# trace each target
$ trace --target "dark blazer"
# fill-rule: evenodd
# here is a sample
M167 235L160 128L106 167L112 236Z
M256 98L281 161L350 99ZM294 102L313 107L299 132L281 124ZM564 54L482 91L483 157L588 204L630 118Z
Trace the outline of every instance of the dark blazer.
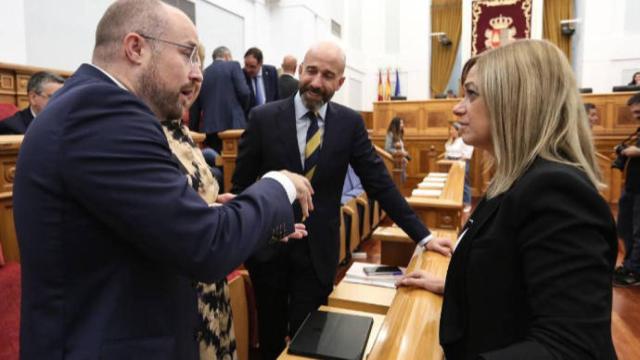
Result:
M315 209L306 222L309 235L310 251L316 273L322 282L329 284L334 280L339 256L339 223L340 201L348 165L352 166L370 197L378 200L387 214L415 240L419 241L430 233L410 208L392 181L383 163L374 150L361 117L357 112L335 103L329 103L326 115L322 147L315 174L311 182L315 192L313 199ZM285 169L297 173L302 173L302 166L298 147L293 97L256 107L249 115L248 126L241 138L235 172L232 179L234 193L240 192L252 184L258 176L275 169ZM267 247L252 257L252 261L266 261L276 254L272 247ZM296 220L301 221L301 213L296 210Z
M274 179L261 180L227 205L210 208L192 188L175 162L159 122L145 104L131 93L118 87L102 72L86 64L81 66L33 123L21 146L14 189L14 214L21 255L22 272L21 359L124 359L143 358L166 359L199 359L196 339L197 303L192 281L212 282L224 277L267 239L292 230L293 213L284 189Z
M278 76L277 71L275 67L271 65L263 64L262 67L262 71L263 81L265 89L265 103L271 102L279 99L278 86ZM256 102L255 93L253 87L253 79L247 76L245 71L245 79L250 91L249 110L256 106Z
M249 104L250 92L239 63L235 61L228 61L216 60L204 70L202 86L199 96L192 106L190 113L190 129L206 133L215 133L230 129L242 129L246 127L246 113Z
M440 340L447 359L615 359L611 336L612 274L617 252L617 241L614 224L609 207L583 173L576 168L538 158L509 190L496 198L481 201L466 226L467 230L452 257L447 274L440 328Z
M282 74L279 78L278 82L279 88L279 98L284 99L289 97L293 95L298 91L299 87L299 82L296 78L289 74Z
M16 113L12 116L0 121L0 135L24 134L34 118L31 112L30 107L28 107Z

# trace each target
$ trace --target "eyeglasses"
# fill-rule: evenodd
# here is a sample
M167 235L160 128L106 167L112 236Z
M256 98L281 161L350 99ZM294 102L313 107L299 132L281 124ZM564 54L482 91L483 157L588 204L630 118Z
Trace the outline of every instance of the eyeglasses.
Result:
M35 94L42 97L43 98L48 100L49 98L53 96L53 94L48 94L41 92L35 92Z
M200 59L198 55L198 46L196 45L191 46L178 43L142 34L138 34L142 37L146 39L160 42L175 46L181 48L186 49L190 51L189 60L189 64L192 66L200 66Z

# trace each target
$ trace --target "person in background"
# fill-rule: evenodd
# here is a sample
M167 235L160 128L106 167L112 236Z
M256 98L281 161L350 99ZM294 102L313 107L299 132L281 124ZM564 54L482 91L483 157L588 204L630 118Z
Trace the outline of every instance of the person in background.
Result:
M449 137L445 145L445 159L456 160L464 160L466 164L465 169L464 189L463 194L464 212L469 212L471 209L471 202L472 198L470 182L470 161L472 157L474 149L473 146L467 145L459 134L460 124L453 121L449 129Z
M464 66L462 80L465 96L454 108L464 141L493 155L495 173L484 196L461 232L451 259L445 280L423 271L409 273L398 282L398 286L418 286L437 293L444 293L440 324L440 341L447 359L616 359L611 334L612 288L611 279L617 253L617 238L610 208L597 191L600 183L595 152L581 99L571 67L565 55L551 42L536 40L518 40L470 59Z
M403 138L404 136L404 120L399 117L394 117L391 121L388 127L387 132L385 139L385 144L384 149L391 154L394 155L402 156L402 181L404 182L406 179L406 166L409 159L408 152L405 150Z
M614 285L623 287L628 286L636 286L640 285L640 135L640 128L637 129L634 140L632 136L620 155L626 157L624 173L624 188L618 203L618 233L623 240L625 250L625 254L623 264L616 268L613 281ZM640 124L640 93L637 93L628 99L627 104L634 120Z
M631 82L627 85L632 86L640 86L640 72L635 72L632 77Z
M585 110L587 114L588 119L590 128L593 129L594 126L600 122L600 120L597 108L596 108L595 104L591 103L584 103Z
M452 89L448 89L446 92L446 98L449 99L453 99L457 98L456 94L455 93Z
M197 282L196 287L198 297L199 323L197 332L201 360L228 359L237 359L236 344L227 279L224 277L217 281L212 283ZM210 206L219 206L233 199L235 195L228 193L219 195L219 184L204 158L203 153L194 142L187 126L183 124L181 118L160 121L172 153L172 157L186 176L189 184ZM193 92L189 96L184 108L188 110L198 96L202 83L196 82ZM201 65L204 60L204 47L199 45L199 55Z
M279 88L279 98L282 99L292 96L298 91L299 83L295 77L295 73L297 66L297 60L294 56L290 55L286 55L283 59L281 67L282 69L282 73L279 78L278 82Z
M285 336L293 336L308 314L327 302L328 296L333 289L339 259L339 227L340 201L348 166L352 166L369 196L379 202L381 207L415 242L428 249L449 255L451 242L432 235L409 206L398 190L370 141L361 116L354 110L330 101L345 81L346 55L339 46L330 42L321 42L311 46L299 68L300 87L295 96L254 108L249 115L248 126L241 138L231 192L242 191L264 173L274 168L285 168L305 175L316 190L313 198L315 211L308 218L296 213L307 225L309 236L294 242L275 244L255 253L245 264L249 270L256 297L258 312L260 343L263 360L277 359L285 347Z
M233 60L230 50L224 46L220 46L212 52L213 63L206 68L203 74L202 91L192 106L190 112L190 130L206 133L206 145L220 154L222 149L222 142L217 133L230 129L244 129L246 125L246 117L245 113L248 108L250 93L239 63Z
M244 69L245 79L251 93L247 112L257 106L279 99L278 88L278 76L276 68L271 65L263 64L263 53L258 47L252 47L247 50L244 56Z
M28 82L27 87L29 106L23 110L4 120L0 121L0 135L23 134L26 132L32 121L46 106L51 96L64 85L64 78L52 73L42 71L32 75Z

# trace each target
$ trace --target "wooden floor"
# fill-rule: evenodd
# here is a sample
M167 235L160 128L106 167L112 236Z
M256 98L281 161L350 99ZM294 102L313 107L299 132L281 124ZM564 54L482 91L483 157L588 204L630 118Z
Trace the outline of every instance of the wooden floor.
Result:
M614 287L613 292L612 333L615 348L619 359L622 360L640 360L640 286L635 287L623 288ZM355 261L371 263L380 263L380 255L381 249L380 242L369 239L362 243L360 251L366 253L366 259L359 259ZM348 264L340 267L337 274L336 283L340 281L344 276L346 271L353 261L352 259ZM619 246L618 263L620 263L623 256L623 245L619 241ZM384 226L392 224L385 219L386 223L381 224ZM618 213L615 207L611 209L614 214Z

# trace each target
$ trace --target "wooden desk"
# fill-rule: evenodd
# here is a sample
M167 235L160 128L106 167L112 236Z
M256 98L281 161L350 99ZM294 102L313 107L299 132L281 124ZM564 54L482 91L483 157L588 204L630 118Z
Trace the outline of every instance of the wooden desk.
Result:
M12 191L15 175L18 152L23 139L23 135L0 135L0 245L3 249L4 255L6 261L19 261L20 259L16 233L14 223L12 197Z
M342 313L354 315L367 316L373 318L373 323L367 344L365 350L364 354L363 359L367 358L375 342L381 327L386 316L378 314L332 307L330 306L322 306L318 309L321 311ZM278 358L278 360L296 360L307 359L309 358L287 354L288 346Z
M438 198L419 197L413 196L406 198L409 204L423 222L426 225L431 229L448 229L458 231L461 227L462 223L463 196L465 168L465 163L461 161L457 161L451 164L445 186Z
M443 353L439 343L439 323L443 297L421 289L401 287L397 291L386 317L375 344L367 360L422 359L430 360L434 359L443 360ZM408 267L407 272L420 269L445 279L450 258L429 251L416 254L412 259ZM437 234L444 237L448 233L451 240L455 241L455 233L450 231Z
M341 281L329 296L328 305L334 307L374 313L383 315L386 314L392 302L396 292L395 289L362 284L358 284Z

